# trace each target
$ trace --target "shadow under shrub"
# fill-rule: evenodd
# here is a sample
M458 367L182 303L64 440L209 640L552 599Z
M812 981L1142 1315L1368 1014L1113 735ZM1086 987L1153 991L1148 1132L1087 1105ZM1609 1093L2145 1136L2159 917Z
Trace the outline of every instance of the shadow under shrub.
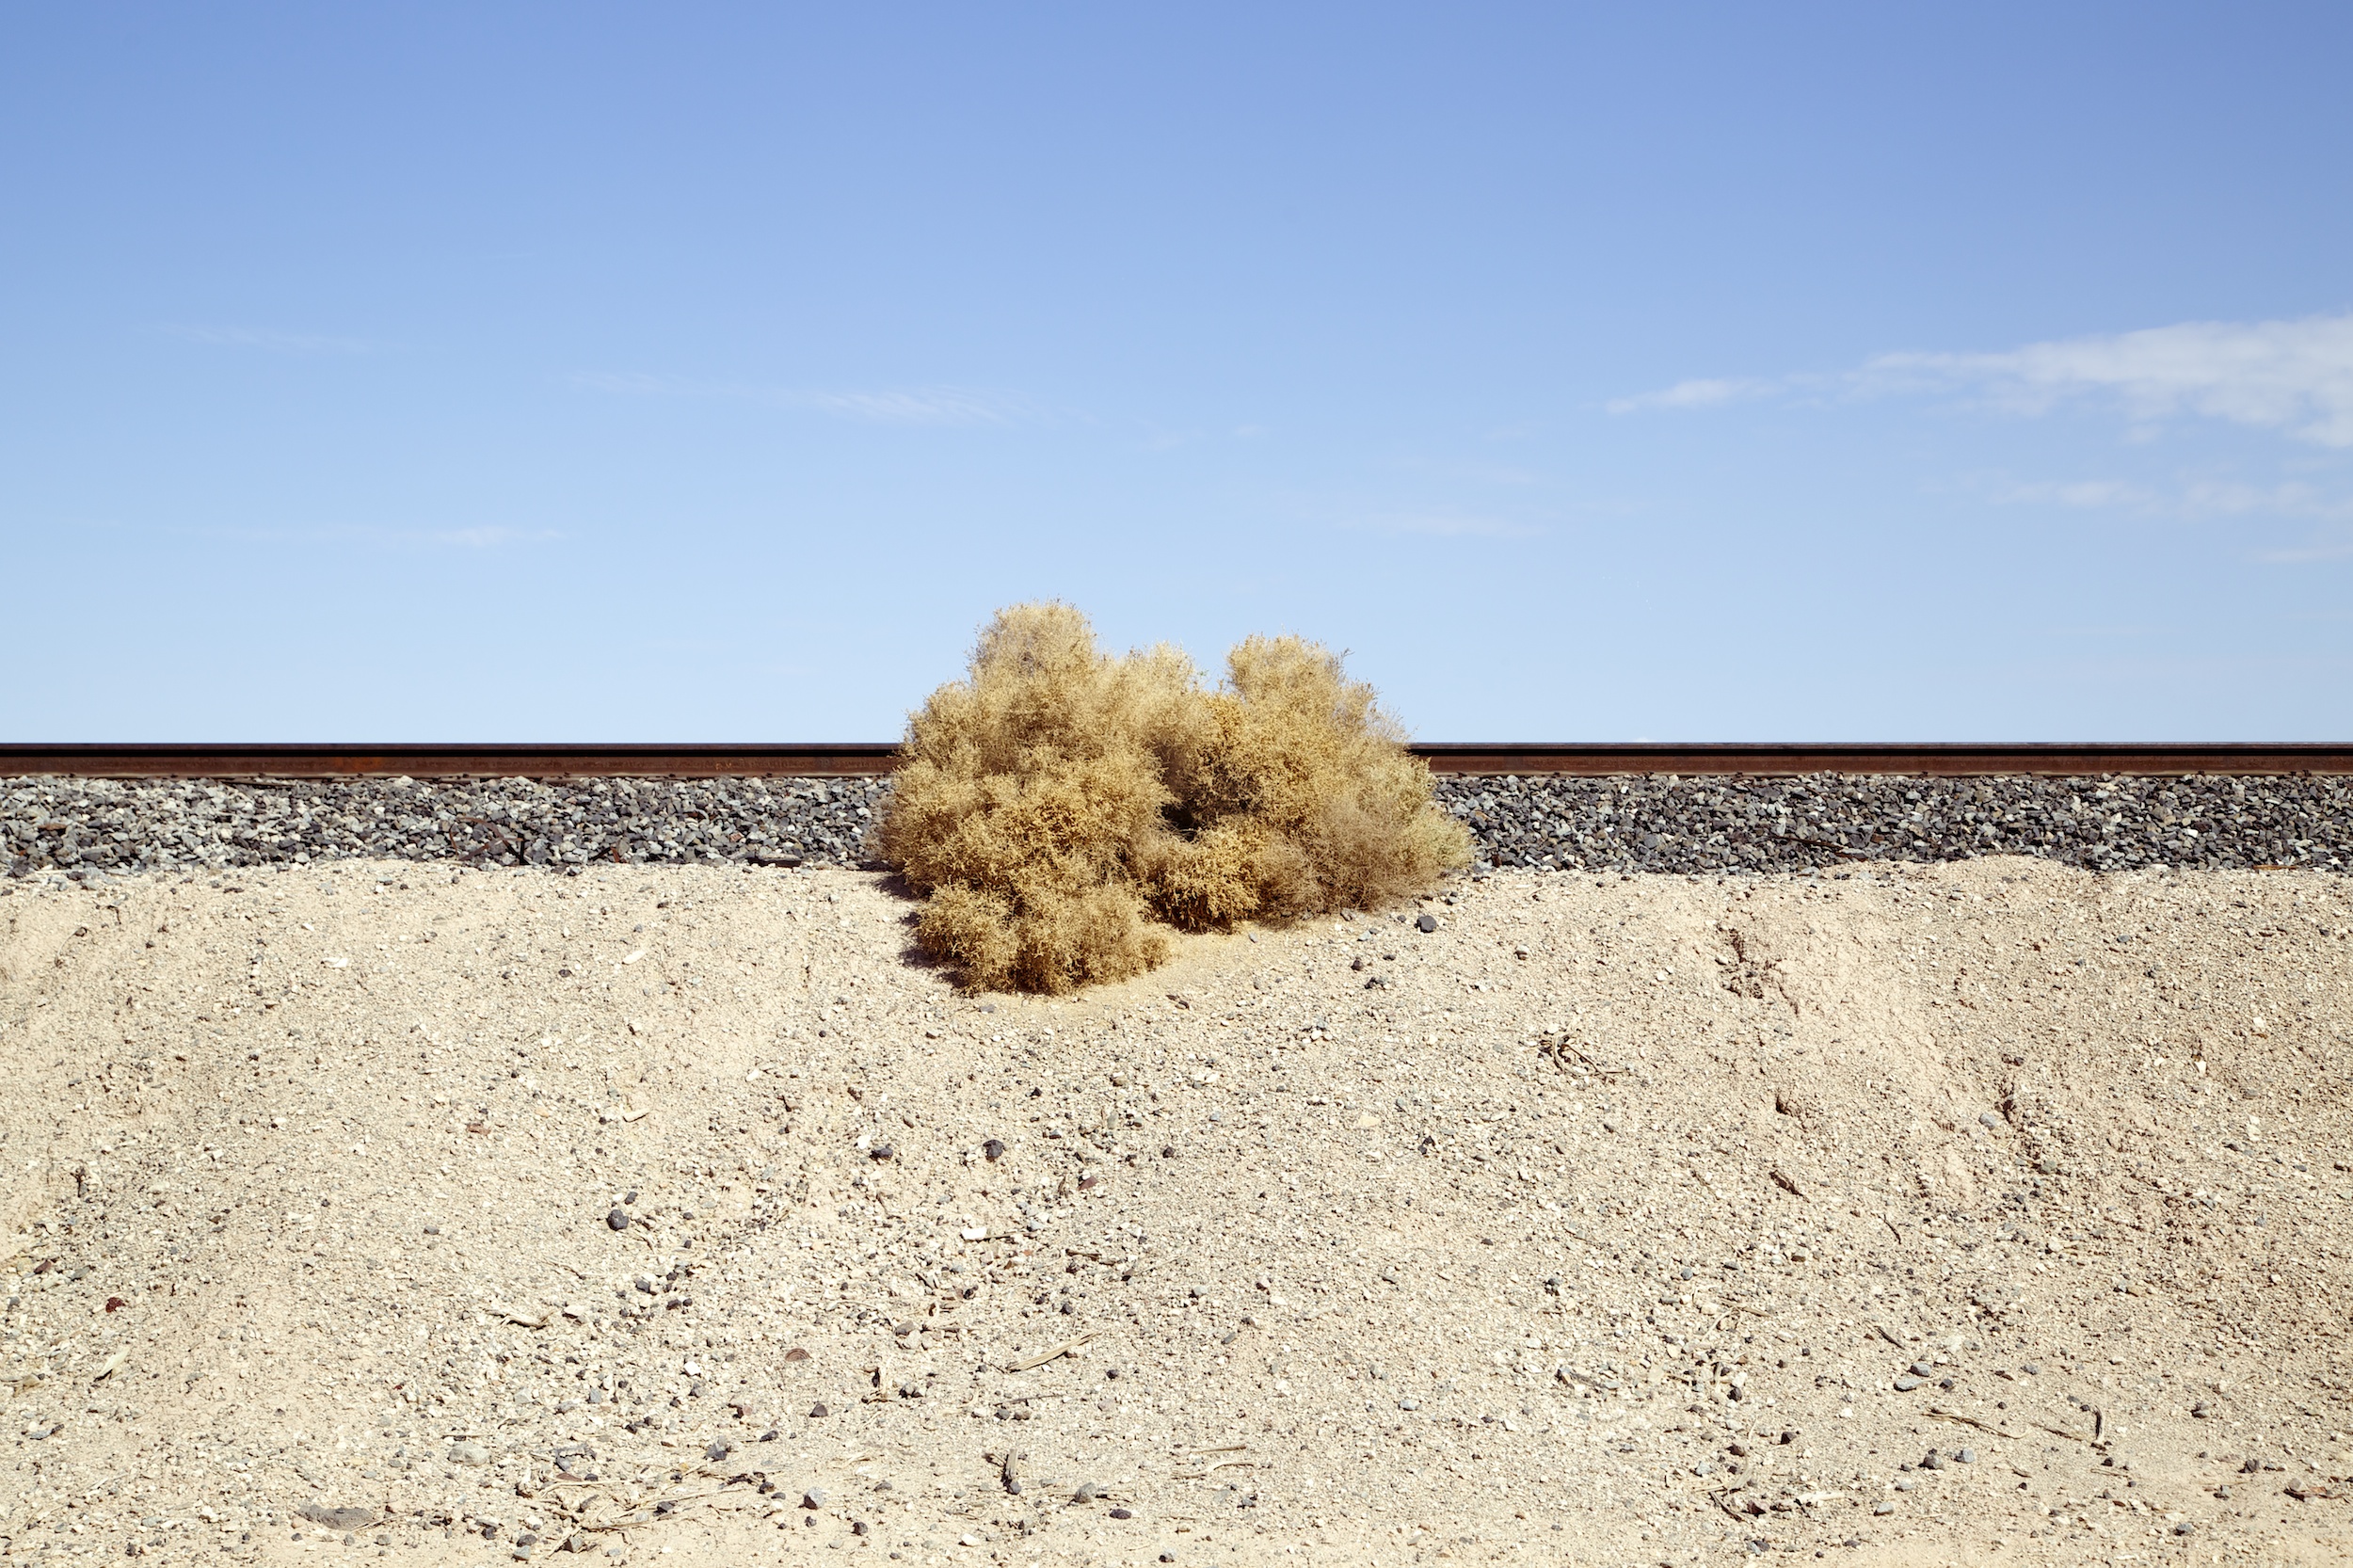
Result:
M1166 928L1200 930L1391 902L1468 860L1468 832L1434 806L1428 768L1403 750L1401 730L1330 652L1295 637L1251 637L1230 652L1225 684L1209 691L1187 655L1166 645L1115 658L1099 653L1088 620L1069 605L1041 602L1002 610L982 633L966 680L942 686L912 718L881 832L884 854L926 899L917 934L924 949L957 967L967 986L1058 992L1148 971L1167 956Z

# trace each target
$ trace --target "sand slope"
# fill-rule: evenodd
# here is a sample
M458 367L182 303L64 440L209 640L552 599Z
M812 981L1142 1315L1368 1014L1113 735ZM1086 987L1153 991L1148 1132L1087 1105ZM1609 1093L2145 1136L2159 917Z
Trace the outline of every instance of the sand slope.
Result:
M10 891L0 903L0 1539L15 1558L125 1554L284 1561L364 1548L406 1560L491 1562L564 1548L711 1563L867 1554L911 1562L1724 1561L1760 1543L1843 1562L2337 1560L2353 1535L2344 1348L2353 912L2345 880L2308 873L2083 874L2021 859L1829 878L1494 876L1431 904L1434 934L1387 915L1193 941L1148 981L1059 1004L961 998L907 951L908 904L860 872L616 867L571 877L384 864Z

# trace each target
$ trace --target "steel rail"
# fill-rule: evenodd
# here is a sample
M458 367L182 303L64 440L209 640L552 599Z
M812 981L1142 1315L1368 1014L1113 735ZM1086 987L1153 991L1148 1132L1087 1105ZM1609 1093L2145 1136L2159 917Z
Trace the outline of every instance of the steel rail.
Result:
M0 743L0 776L52 776L113 778L590 777L876 776L890 773L899 760L895 743L746 744L47 744ZM1428 743L1410 748L1442 775L1782 776L1824 774L1945 776L2196 776L2353 775L2353 744L2284 744L1599 743Z

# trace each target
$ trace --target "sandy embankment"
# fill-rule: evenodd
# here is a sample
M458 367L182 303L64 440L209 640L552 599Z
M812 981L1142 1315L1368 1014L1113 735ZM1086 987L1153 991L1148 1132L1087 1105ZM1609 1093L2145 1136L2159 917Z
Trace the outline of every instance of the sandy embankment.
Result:
M1190 943L1160 976L1063 1004L961 999L905 952L905 904L858 872L613 868L570 878L383 863L10 892L0 900L1 1214L1 1539L11 1556L370 1556L463 1563L575 1548L694 1563L866 1552L910 1562L1722 1561L1757 1541L1840 1561L2337 1560L2345 1544L2345 1110L2353 918L2344 879L2303 873L2081 874L2019 859L1815 878L1499 876L1463 886L1430 935L1385 916Z

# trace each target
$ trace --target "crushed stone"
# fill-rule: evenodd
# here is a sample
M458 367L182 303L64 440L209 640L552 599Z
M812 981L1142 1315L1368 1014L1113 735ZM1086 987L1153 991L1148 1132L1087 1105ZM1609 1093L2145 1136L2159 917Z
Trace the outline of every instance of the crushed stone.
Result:
M2353 869L2353 781L2329 776L2148 777L1933 777L1822 775L1781 779L1657 776L1438 778L1439 803L1473 829L1481 869L1602 870L1671 873L1802 871L1880 860L1929 863L2019 854L2104 872L2145 867ZM577 868L601 863L870 866L877 846L869 834L888 797L887 778L345 780L223 781L19 777L0 780L0 869L18 878L54 870L77 877L152 870L306 864L355 857Z

